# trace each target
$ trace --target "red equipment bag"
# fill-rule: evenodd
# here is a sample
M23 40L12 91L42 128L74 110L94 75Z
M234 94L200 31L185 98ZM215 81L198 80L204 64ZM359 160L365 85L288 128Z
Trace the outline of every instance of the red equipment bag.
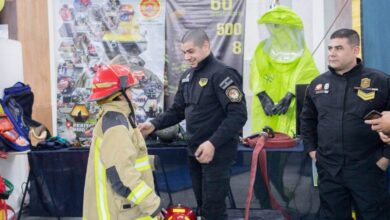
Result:
M167 212L165 216L165 220L196 220L196 216L193 210L185 206L179 204L169 207L167 210Z
M5 141L8 145L16 150L27 150L30 144L28 140L21 135L16 131L14 126L11 121L7 115L1 112L2 110L1 106L0 109L0 139Z
M284 148L292 148L297 144L296 140L283 133L275 132L269 127L265 127L262 133L252 135L243 139L244 144L246 144L250 147L254 149L253 151L252 158L250 174L250 178L246 200L245 215L245 220L249 220L249 212L251 201L253 194L253 190L255 179L257 167L257 163L259 160L259 165L261 169L261 174L263 178L271 203L272 208L280 211L286 219L290 220L291 218L288 214L283 208L277 201L273 195L270 187L268 173L267 164L266 149L275 148L279 149Z
M8 210L9 210L14 213L13 218L13 220L16 220L16 216L15 212L11 206L7 205L5 200L8 199L13 190L13 186L11 182L4 178L3 179L0 175L0 220L7 220L8 218Z

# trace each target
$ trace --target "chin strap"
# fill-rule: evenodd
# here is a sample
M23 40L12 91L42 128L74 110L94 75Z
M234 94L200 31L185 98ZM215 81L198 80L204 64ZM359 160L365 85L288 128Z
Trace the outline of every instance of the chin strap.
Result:
M129 106L131 111L129 115L129 120L131 124L132 127L134 128L138 127L136 125L135 114L133 106L128 96L127 95L125 90L121 90L122 95L123 95L128 103Z

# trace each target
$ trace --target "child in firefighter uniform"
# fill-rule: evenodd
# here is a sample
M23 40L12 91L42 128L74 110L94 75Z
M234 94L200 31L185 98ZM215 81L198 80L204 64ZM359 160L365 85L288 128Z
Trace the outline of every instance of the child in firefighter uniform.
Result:
M101 110L98 121L94 129L90 150L85 184L83 212L83 220L120 220L125 219L140 220L159 219L162 217L161 210L161 202L154 190L154 185L152 171L152 165L149 161L149 157L145 143L140 131L136 127L134 117L134 111L130 100L131 94L128 88L134 84L134 78L127 67L120 65L109 65L100 67L93 80L92 94L89 98L90 101L96 101L101 106Z

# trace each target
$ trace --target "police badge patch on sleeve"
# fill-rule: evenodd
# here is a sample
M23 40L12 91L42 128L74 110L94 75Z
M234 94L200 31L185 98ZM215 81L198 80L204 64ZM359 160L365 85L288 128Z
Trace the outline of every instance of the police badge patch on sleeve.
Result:
M231 86L226 89L225 93L231 102L240 102L242 98L242 94L239 89L235 86Z

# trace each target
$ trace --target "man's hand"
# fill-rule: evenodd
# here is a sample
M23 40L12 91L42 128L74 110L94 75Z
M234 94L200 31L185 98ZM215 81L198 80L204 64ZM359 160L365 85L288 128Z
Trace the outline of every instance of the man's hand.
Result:
M145 123L140 123L138 126L139 129L143 136L145 137L152 133L155 129L155 127L152 123L148 122L143 122Z
M207 163L211 162L214 156L215 148L211 142L210 141L206 141L200 145L196 151L195 154L196 159L201 163Z
M316 161L316 151L313 151L309 152L309 155L313 161Z
M157 216L156 216L158 220L164 220L165 218L165 216L167 213L166 209L163 208L158 214Z
M389 159L385 158L386 157L381 157L376 163L376 164L381 170L386 171L388 167L390 162Z
M385 111L380 113L383 115L379 118L378 119L366 120L364 122L371 125L372 130L379 132L383 132L385 134L390 134L390 111Z

